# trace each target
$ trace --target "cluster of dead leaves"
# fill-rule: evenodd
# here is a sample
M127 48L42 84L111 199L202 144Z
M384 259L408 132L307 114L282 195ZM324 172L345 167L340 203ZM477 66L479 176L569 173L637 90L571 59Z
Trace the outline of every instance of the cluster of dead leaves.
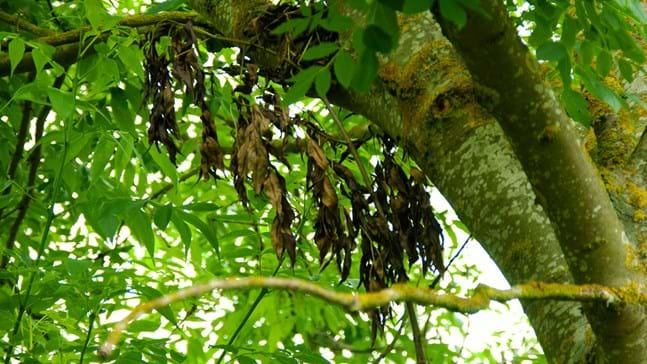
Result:
M308 183L318 207L318 212L315 227L315 238L320 254L320 260L323 268L335 257L343 281L350 271L351 257L357 236L361 236L360 284L368 291L382 290L396 282L408 281L405 256L409 266L421 259L423 274L432 269L440 274L444 273L445 268L442 255L443 242L442 229L433 212L423 173L418 168L411 168L408 177L394 159L392 142L388 138L383 140L383 159L375 168L371 187L363 186L348 167L340 161L329 161L318 142L311 138L307 142L308 166ZM375 332L383 327L385 318L390 314L388 306L371 312ZM351 212L339 207L337 189L351 201ZM336 189L327 172L333 172L338 185ZM332 251L332 257L326 261L325 256Z
M151 144L162 143L168 152L170 160L175 164L178 149L172 137L178 138L178 131L174 105L176 96L173 90L172 79L181 83L184 87L186 94L191 96L193 103L201 109L202 133L202 142L200 146L201 160L201 167L200 174L206 178L210 175L214 176L217 169L224 169L223 153L219 144L213 118L206 101L205 77L201 65L198 60L197 41L191 21L180 27L165 22L149 35L145 49L145 102L152 98L152 106L149 120L148 139ZM163 37L172 34L170 49L159 50L157 46Z
M245 98L239 97L239 114L235 144L233 149L230 168L234 177L234 185L241 201L247 206L248 198L245 183L247 176L251 174L251 183L256 194L265 193L269 200L276 214L271 227L272 244L279 259L287 251L293 265L296 258L296 239L292 231L292 224L295 218L295 213L288 201L285 180L270 162L270 152L285 164L290 166L282 156L282 152L268 143L272 138L271 125L281 129L287 127L287 114L277 104L273 105L265 103L249 105ZM254 68L248 68L245 78L255 77Z
M286 251L293 265L296 259L296 239L292 227L297 215L290 203L284 178L273 163L279 162L291 168L284 154L290 141L297 144L307 157L306 184L317 209L314 231L322 269L335 260L342 281L349 277L353 255L359 237L361 256L359 264L360 283L368 291L376 291L409 279L406 271L419 260L424 274L431 270L444 273L442 229L434 215L424 174L416 168L410 168L408 176L395 160L393 141L382 137L382 159L372 171L372 179L368 185L359 182L351 168L361 162L349 159L351 142L354 148L361 148L362 141L342 141L327 134L311 121L297 116L291 117L281 105L280 98L272 87L266 87L256 99L252 95L258 84L259 67L241 57L236 76L240 82L235 90L238 116L230 166L235 188L242 203L248 206L247 185L251 186L255 194L266 194L276 214L271 227L272 245L280 259ZM223 153L219 145L212 115L207 106L203 72L198 61L195 35L190 23L180 28L164 24L150 36L146 54L147 94L152 96L149 136L150 143L163 143L173 163L178 150L171 136L177 136L171 75L192 97L193 103L202 109L201 175L206 178L217 170L223 170ZM390 309L384 307L372 312L375 332L382 327ZM162 35L172 34L171 51L159 54L155 46ZM331 150L346 148L335 158L328 158L325 147ZM306 140L300 140L296 137L294 125L306 131Z

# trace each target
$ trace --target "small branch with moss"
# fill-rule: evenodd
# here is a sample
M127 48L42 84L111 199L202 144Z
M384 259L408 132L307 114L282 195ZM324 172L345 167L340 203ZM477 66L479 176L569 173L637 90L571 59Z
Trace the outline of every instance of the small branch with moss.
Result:
M35 42L47 44L56 47L52 60L64 66L68 65L75 62L78 55L79 44L83 39L84 35L93 29L88 26L61 33L54 34L50 33L34 40ZM149 28L165 21L181 23L185 23L189 21L197 21L197 14L184 12L167 12L163 13L150 15L146 14L138 14L124 17L117 22L118 26L138 29L145 32ZM35 69L34 62L30 51L23 54L23 58L17 65L13 73L19 73L31 71ZM2 54L0 57L0 76L5 76L9 74L11 64L8 55ZM100 30L98 35L102 40L108 36L111 29ZM199 26L208 26L208 25L198 21Z
M122 333L128 326L130 322L147 313L179 301L200 296L215 290L246 290L262 288L283 290L304 293L342 307L349 311L365 311L394 302L407 302L437 307L468 314L487 309L491 301L503 302L515 299L532 300L560 300L603 303L608 306L626 303L645 305L647 301L647 295L634 286L623 288L613 288L596 285L575 285L534 282L514 286L510 289L502 290L483 285L478 285L470 297L462 297L451 294L443 294L425 287L415 287L404 284L394 284L391 288L367 293L344 293L324 288L306 280L268 277L247 277L239 278L214 279L202 284L198 284L138 305L124 318L115 324L106 341L100 348L99 355L104 358L109 357L120 339Z
M17 31L24 30L30 33L40 36L49 36L55 33L53 30L40 27L31 23L23 18L19 16L11 15L3 11L0 11L0 21L11 25L15 26Z

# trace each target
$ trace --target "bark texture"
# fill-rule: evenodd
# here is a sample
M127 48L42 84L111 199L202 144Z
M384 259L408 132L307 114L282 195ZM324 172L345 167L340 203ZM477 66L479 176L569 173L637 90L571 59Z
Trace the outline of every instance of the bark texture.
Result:
M460 30L443 21L443 28L464 59L468 68L477 81L494 92L497 99L491 104L493 113L502 127L522 165L541 204L549 217L576 283L595 283L615 287L642 285L645 276L627 266L628 238L593 164L579 142L572 126L543 77L533 56L521 42L502 2L495 0L482 0L481 4L488 17L471 12L466 26ZM647 325L643 306L629 305L619 308L611 308L599 304L586 306L587 316L602 347L604 360L611 362L640 363L647 362Z

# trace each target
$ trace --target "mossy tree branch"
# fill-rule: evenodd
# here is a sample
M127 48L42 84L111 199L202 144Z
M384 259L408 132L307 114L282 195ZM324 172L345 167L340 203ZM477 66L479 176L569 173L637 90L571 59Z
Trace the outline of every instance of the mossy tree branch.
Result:
M0 11L0 21L11 25L15 26L17 31L24 30L30 33L40 36L49 36L55 33L53 30L45 28L40 27L29 22L19 16L11 15L3 11Z
M34 42L47 44L56 47L51 59L63 66L67 66L77 61L79 46L87 33L93 30L88 26L57 34L51 34L38 38L34 39ZM206 23L200 22L197 14L193 13L175 11L149 15L147 14L138 14L124 17L117 22L118 26L131 28L144 29L166 21L181 23L185 23L189 21L193 21L198 25L206 26ZM22 59L14 71L14 73L21 73L35 71L34 61L31 52L25 52ZM11 65L8 55L0 54L0 77L10 75ZM97 34L99 39L104 40L110 33L113 28L100 31ZM87 55L91 54L91 50L85 54Z
M101 347L99 353L101 357L108 357L118 343L122 333L132 321L145 314L179 301L200 296L215 290L228 290L273 289L304 293L342 307L349 311L365 311L394 302L412 303L443 308L456 312L471 314L488 308L491 301L504 302L515 299L536 300L564 300L586 302L599 302L613 309L621 306L625 303L640 304L647 304L647 294L639 291L635 287L613 288L593 284L587 285L575 285L533 282L514 286L509 289L502 290L485 285L478 285L470 297L463 297L451 294L442 294L432 289L404 284L395 284L390 288L368 293L344 293L325 288L306 280L287 278L263 277L246 277L240 278L213 279L203 284L197 284L138 305L124 318L115 324L106 341Z

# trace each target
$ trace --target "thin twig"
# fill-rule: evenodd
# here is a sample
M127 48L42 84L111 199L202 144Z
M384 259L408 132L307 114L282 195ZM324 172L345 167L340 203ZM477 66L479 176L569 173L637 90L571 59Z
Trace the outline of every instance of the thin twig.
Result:
M464 249L470 240L472 236L470 234L458 250L456 252L449 261L445 267L444 271L447 271L452 264L454 262ZM429 287L431 288L435 288L439 282L442 276L442 274L438 274L432 282Z
M5 249L0 262L0 269L4 269L8 263L9 259L9 252L13 249L18 232L26 215L28 209L32 198L33 189L36 179L41 156L42 145L38 143L43 134L45 121L51 109L51 105L44 105L41 110L36 122L36 126L34 138L35 146L29 157L29 169L25 192L18 205L18 211L15 219L9 230L9 234L5 243ZM54 88L59 88L65 77L65 73L56 79L53 85Z
M385 348L378 357L372 363L377 364L383 363L383 361L389 353L390 354L394 349L400 337L407 322L408 313L406 311L401 319L401 323L397 331L392 340Z
M50 16L51 16L53 20L59 28L61 30L65 30L63 26L63 25L59 19L59 18L55 11L51 0L47 0L48 7L50 11Z
M339 341L330 335L326 333L322 332L317 332L309 338L311 339L315 345L327 347L331 349L335 353L339 352L343 350L347 350L353 353L359 354L363 354L372 353L378 351L384 350L384 348L370 346L366 348L357 348L351 345Z
M176 183L169 183L164 186L157 191L151 194L147 200L155 200L162 196L171 190L172 190ZM178 182L183 182L194 176L198 174L200 170L199 167L188 171L179 177Z
M50 228L55 217L54 208L58 193L67 151L68 142L66 137L61 155L61 163L56 171L51 189L51 194L46 219L37 252L36 258L33 264L33 269L27 281L24 299L20 303L17 317L11 333L10 340L12 343L20 328L22 319L27 309L29 301L36 275L39 274L39 265L45 250L48 240ZM35 140L36 146L29 158L31 164L30 167L29 178L32 187L35 179L38 166L40 162L41 146L38 142L44 131L44 122L50 110L49 105L44 105L36 123ZM21 224L31 200L30 194L25 194L19 205L24 207L19 212L12 228L16 227L16 231L13 234L12 240L8 240L7 243L11 242L12 249L17 231L17 229ZM6 351L4 360L5 364L9 364L12 358L15 344L11 344ZM66 76L65 72L54 81L54 87L59 89ZM28 190L32 190L31 186Z
M411 326L416 353L416 364L428 364L423 344L423 338L421 334L415 310L415 306L410 302L406 302L405 305L407 313L411 322Z
M227 346L231 346L240 333L247 322L261 301L266 295L270 290L267 288L263 288L252 304L243 318L236 328L232 335L227 342ZM272 277L276 276L284 260L284 255L277 265L272 275ZM223 350L223 351L216 362L216 364L220 364L224 358L228 350Z
M7 172L8 181L15 181L17 168L22 158L32 115L32 101L25 101L23 104L22 113L22 117L16 137L16 146L11 158ZM11 191L12 186L10 183L2 192L2 196L8 195ZM30 73L28 82L32 82L36 74ZM3 215L4 208L0 208L0 219Z
M95 322L96 316L96 312L94 309L90 314L89 319L87 335L86 335L80 356L79 363L79 364L83 364L85 354L87 350L91 337L93 326Z

